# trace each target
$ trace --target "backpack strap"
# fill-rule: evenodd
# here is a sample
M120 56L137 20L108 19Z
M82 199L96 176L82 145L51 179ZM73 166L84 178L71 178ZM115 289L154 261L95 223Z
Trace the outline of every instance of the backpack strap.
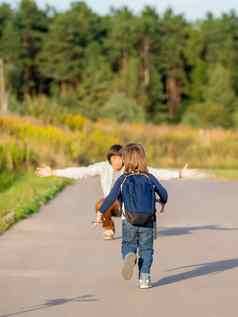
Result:
M126 175L120 187L121 188L121 192L122 192L122 188L125 181L126 181L127 177L132 175L134 174L130 174Z
M145 173L131 173L127 175L126 175L120 187L121 187L121 191L122 193L122 188L124 183L129 176L133 176L142 175L149 179L149 176ZM155 187L152 183L152 187L154 188Z

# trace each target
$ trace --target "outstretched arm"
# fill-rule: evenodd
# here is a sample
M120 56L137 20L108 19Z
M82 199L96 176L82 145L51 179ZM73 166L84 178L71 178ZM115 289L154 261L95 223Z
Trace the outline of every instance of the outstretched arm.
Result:
M92 164L86 167L72 167L61 169L53 169L48 166L39 167L36 171L36 175L43 177L48 176L59 176L68 178L77 179L84 178L90 176L94 176L101 175L105 162L97 162L99 163Z
M163 180L177 179L181 177L180 175L181 175L180 171L174 170L176 171L171 170L161 169L153 168L149 167L149 173L153 174L156 178Z
M157 178L163 180L177 179L184 178L191 176L192 173L187 171L188 164L184 164L186 165L182 168L183 169L177 170L159 169L150 167L148 168L150 173L154 175Z

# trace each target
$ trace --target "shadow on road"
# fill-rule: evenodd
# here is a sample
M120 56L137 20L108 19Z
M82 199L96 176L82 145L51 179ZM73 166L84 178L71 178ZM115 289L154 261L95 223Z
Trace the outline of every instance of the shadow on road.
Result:
M205 230L224 231L231 231L238 230L238 228L234 228L224 227L217 225L207 225L203 226L196 226L178 227L160 227L158 231L158 233L161 237L165 236L169 236L186 235L191 234L195 231Z
M228 270L231 270L238 267L238 258L233 259L220 261L197 264L197 265L186 266L175 268L168 271L172 271L179 270L189 268L193 268L195 269L189 271L176 274L166 277L165 277L158 281L153 284L154 287L159 287L165 285L176 283L181 281L207 275L224 272Z
M48 300L43 304L26 307L19 311L7 314L1 315L0 316L1 317L7 317L19 315L24 313L36 311L46 309L55 306L63 305L68 303L79 302L93 302L97 301L97 300L94 295L92 295L88 294L88 295L79 296L74 298L60 298L49 300Z

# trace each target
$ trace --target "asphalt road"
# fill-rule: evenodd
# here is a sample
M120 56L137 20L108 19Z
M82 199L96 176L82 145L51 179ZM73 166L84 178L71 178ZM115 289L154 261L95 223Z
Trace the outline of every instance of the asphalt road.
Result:
M238 190L238 182L220 182L212 180L180 180L163 182L169 193L169 201L165 214L159 216L159 237L156 241L156 250L152 273L153 289L141 290L137 287L137 276L136 271L131 281L124 281L121 276L120 235L120 220L117 218L117 238L113 241L103 241L101 228L92 228L91 222L94 218L94 204L101 194L98 178L91 178L69 186L35 215L19 223L0 237L0 317L13 316L79 317L156 316L170 317L174 316L193 317L238 317L238 206L237 202Z

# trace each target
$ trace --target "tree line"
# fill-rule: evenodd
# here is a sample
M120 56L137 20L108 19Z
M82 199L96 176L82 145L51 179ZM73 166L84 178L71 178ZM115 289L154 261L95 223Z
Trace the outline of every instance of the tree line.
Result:
M15 9L6 3L0 4L0 59L4 66L5 84L10 103L20 102L23 109L25 97L34 97L45 95L59 104L71 110L76 111L94 120L100 117L107 117L122 121L141 121L157 123L183 123L201 127L221 126L226 128L238 127L238 16L235 9L218 17L209 12L204 19L193 21L187 20L184 15L175 14L171 8L160 14L154 7L146 6L140 13L136 14L126 7L111 10L107 15L100 15L95 12L84 2L80 1L72 3L69 9L59 13L54 7L48 6L42 9L32 0L21 0Z

